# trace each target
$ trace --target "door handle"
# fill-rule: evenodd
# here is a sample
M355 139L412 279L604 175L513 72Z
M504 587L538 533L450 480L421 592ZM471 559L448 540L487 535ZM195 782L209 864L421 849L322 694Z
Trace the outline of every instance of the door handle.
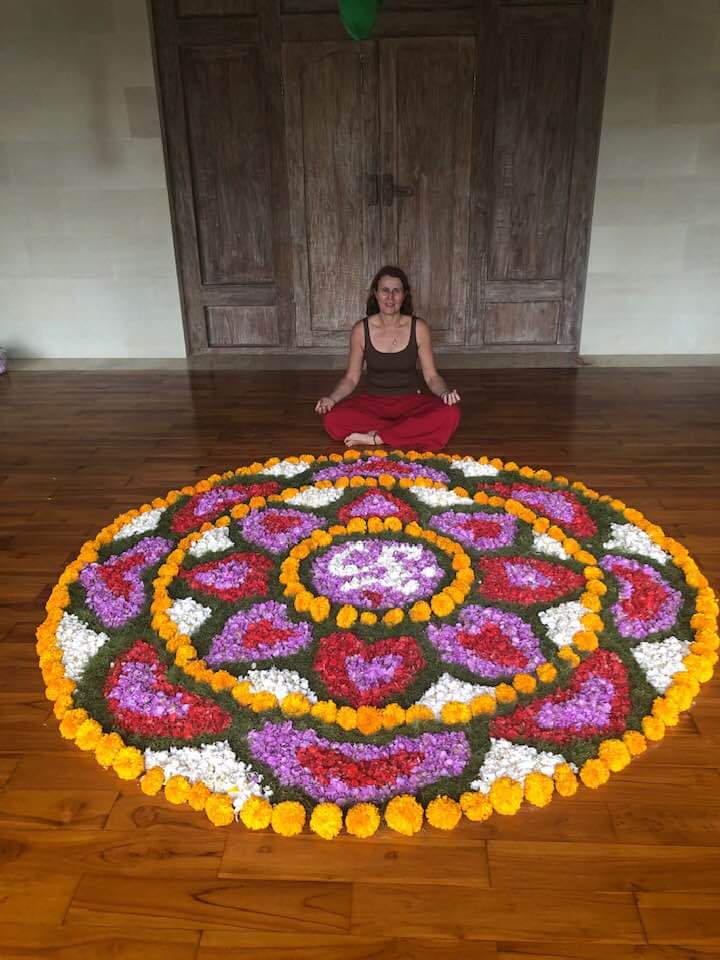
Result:
M414 195L414 189L411 187L406 187L395 185L393 174L384 174L382 178L382 197L384 206L391 206L395 197L410 197Z

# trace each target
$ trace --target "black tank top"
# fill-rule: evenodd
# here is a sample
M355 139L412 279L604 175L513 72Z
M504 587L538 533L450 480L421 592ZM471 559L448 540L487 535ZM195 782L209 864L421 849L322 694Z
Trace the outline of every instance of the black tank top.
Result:
M379 351L374 348L370 336L368 317L363 318L365 338L364 357L367 369L365 385L366 392L373 394L412 394L420 392L421 383L417 368L418 352L416 336L416 317L412 315L409 341L406 348L398 352Z

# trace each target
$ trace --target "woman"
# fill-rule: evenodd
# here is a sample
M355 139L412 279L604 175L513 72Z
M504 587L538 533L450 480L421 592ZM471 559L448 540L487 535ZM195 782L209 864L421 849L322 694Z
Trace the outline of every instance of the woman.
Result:
M391 444L395 448L435 451L444 447L458 426L460 418L458 392L450 389L436 370L429 327L425 321L413 315L412 297L407 277L398 267L385 266L373 278L367 305L367 316L352 327L347 371L331 393L318 401L314 410L323 416L325 429L334 440L344 439L346 446ZM365 391L350 398L360 379L364 361L367 367ZM418 357L424 379L432 395L423 394L417 368Z

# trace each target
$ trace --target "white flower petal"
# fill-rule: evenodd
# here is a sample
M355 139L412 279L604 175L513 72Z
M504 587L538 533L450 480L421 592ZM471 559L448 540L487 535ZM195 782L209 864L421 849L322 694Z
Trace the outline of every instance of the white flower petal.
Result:
M63 662L67 676L76 681L80 679L88 662L109 639L108 635L103 632L97 633L91 629L75 615L64 613L56 632L56 642L63 652Z
M285 502L289 505L313 508L321 508L333 503L343 497L345 490L333 488L335 487L317 489L312 487L299 493Z
M531 746L515 744L503 739L491 739L491 746L478 773L478 778L471 783L471 789L487 793L495 780L502 777L508 777L515 781L522 783L531 772L538 772L551 776L557 766L568 762L560 755L537 750ZM575 769L574 764L569 765Z
M439 719L444 705L449 702L469 703L473 698L482 694L490 694L494 696L494 687L475 684L460 680L445 672L426 692L422 698L417 701L418 705L427 706Z
M274 693L280 702L287 694L298 692L304 694L312 704L317 702L317 697L312 690L306 678L302 677L298 672L291 670L276 668L268 669L249 669L246 675L238 676L238 681L249 681L253 692L267 691Z
M271 788L263 785L262 776L247 763L238 760L227 741L222 741L194 747L172 747L166 751L155 751L148 748L144 752L146 769L159 766L163 769L166 780L175 775L183 776L191 783L202 781L214 792L230 794L236 813L250 796L263 796L267 798L272 796Z
M282 460L277 464L261 471L264 475L277 476L277 477L290 478L305 472L309 469L309 464L304 462L294 463L288 460Z
M457 470L462 473L466 477L492 477L498 474L499 470L489 464L483 464L472 458L468 457L457 461L453 461L450 466L452 470Z
M162 515L166 510L163 508L155 508L144 513L140 513L130 521L120 528L113 538L114 542L122 539L126 539L135 535L148 532L156 528Z
M229 535L227 527L215 527L210 530L205 531L198 540L191 544L188 553L195 557L201 557L208 553L224 551L233 547L234 545Z
M649 536L645 531L630 523L626 524L611 523L611 536L603 545L605 549L612 549L636 555L644 556L663 564L667 563L671 556L661 549Z
M580 618L589 612L580 602L571 601L538 613L539 618L546 627L548 636L551 642L560 647L571 643L574 634L584 629Z
M414 485L409 488L410 492L419 500L429 506L434 507L444 507L462 505L473 505L474 501L471 498L458 496L451 490L446 490Z
M166 613L182 633L191 637L208 618L212 612L211 608L204 606L191 598L176 599Z
M688 655L691 645L689 641L684 641L672 636L660 642L642 642L632 649L631 653L644 672L648 680L660 693L664 693L671 684L673 675L685 670L683 659Z
M561 559L568 559L568 555L560 543L556 540L546 534L533 533L533 547L535 551L543 554Z

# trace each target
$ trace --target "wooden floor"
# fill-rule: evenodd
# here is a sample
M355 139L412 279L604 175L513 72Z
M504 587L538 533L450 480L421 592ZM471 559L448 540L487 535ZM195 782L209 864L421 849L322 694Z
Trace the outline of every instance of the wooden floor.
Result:
M602 789L510 818L463 826L447 836L429 829L409 841L387 832L370 841L342 839L328 843L308 834L292 840L208 827L204 816L143 796L135 784L125 784L58 736L36 667L33 633L52 583L82 542L117 514L167 490L258 458L331 450L311 406L330 386L333 373L151 372L13 373L0 380L0 785L0 958L215 960L461 958L585 958L595 960L672 960L720 957L720 683L710 684L679 728ZM450 377L464 395L464 418L451 449L464 454L497 456L562 473L626 500L687 545L717 590L720 585L720 368L461 371Z

